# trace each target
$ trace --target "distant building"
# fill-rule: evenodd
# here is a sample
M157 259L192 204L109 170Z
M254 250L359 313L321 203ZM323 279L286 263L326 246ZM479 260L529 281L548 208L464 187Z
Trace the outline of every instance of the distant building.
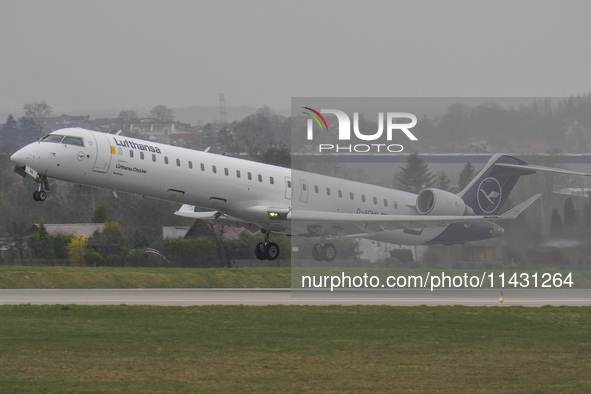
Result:
M152 123L148 121L141 121L129 125L128 133L132 133L147 138L151 136L158 137L168 136L172 134L194 132L193 128L188 124L178 122L170 123Z
M219 240L220 238L224 240L233 240L238 239L240 235L245 229L230 225L226 225L200 220L196 220L192 226L166 226L162 227L163 239L198 238L204 237L213 240Z
M184 238L191 227L189 226L163 226L162 229L162 235L164 240L169 239L179 239Z
M80 223L76 224L44 224L45 227L48 233L52 235L62 234L65 235L72 235L76 237L85 236L83 237L89 238L96 232L101 232L104 228L104 223ZM39 225L35 224L25 232L26 235L30 235L39 230Z
M90 127L94 123L90 120L90 116L71 116L63 114L59 116L46 118L44 121L45 129L52 131L64 128L71 127L81 127L86 128Z

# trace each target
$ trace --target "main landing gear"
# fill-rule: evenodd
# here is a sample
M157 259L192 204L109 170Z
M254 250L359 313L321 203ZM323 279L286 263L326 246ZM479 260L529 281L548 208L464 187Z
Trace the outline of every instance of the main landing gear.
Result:
M280 250L278 244L273 242L269 242L269 237L270 233L266 231L265 240L257 244L255 249L255 253L256 257L260 260L275 260L278 258Z
M323 261L330 262L334 260L336 256L337 252L336 248L334 244L330 243L321 242L313 246L312 250L312 254L313 258L317 261Z
M33 199L36 201L45 201L47 197L47 190L49 190L49 187L47 179L45 176L35 179L38 184L38 190L33 193Z
M264 241L257 244L255 248L255 255L260 260L276 260L279 256L280 251L277 243L269 242L270 232L265 232L265 237ZM313 246L312 251L313 258L317 261L331 262L336 258L337 252L336 246L334 244L326 242L323 238L322 241Z

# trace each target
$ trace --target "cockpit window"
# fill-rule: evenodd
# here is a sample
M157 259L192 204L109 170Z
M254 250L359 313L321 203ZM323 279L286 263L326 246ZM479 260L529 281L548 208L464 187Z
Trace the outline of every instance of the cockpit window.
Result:
M80 146L84 146L82 138L78 137L66 136L63 141L64 144L76 145Z
M46 142L52 142L57 143L61 142L64 137L63 135L49 134L47 135L41 139L41 141Z

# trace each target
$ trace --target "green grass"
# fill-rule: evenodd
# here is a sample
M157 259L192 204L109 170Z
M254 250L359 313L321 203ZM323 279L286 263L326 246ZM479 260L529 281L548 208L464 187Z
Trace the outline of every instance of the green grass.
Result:
M117 288L280 288L290 287L291 277L290 268L251 268L233 269L211 268L194 269L184 268L110 268L72 267L36 267L14 266L0 266L0 289L42 288L47 289L66 289Z
M0 266L0 289L25 289L30 288L57 289L144 288L289 288L292 284L292 269L288 268L171 268L69 267ZM367 274L380 276L384 282L387 275L421 275L425 277L428 271L433 275L437 275L444 271L446 275L482 275L484 270L387 268L375 269L370 268L298 267L293 269L294 277L294 287L301 287L301 275L339 275L343 272L351 276ZM572 271L573 288L586 289L591 288L591 270L585 271ZM570 271L553 271L539 270L538 288L542 283L541 274L547 272L561 272L564 278ZM513 287L507 282L515 271L506 270L505 288ZM500 288L500 280L497 275L503 271L494 271L486 270L495 273L495 287ZM483 288L489 287L489 281L486 280ZM525 272L532 274L537 271L531 270ZM530 285L534 283L532 278Z
M334 306L324 307L290 306L250 307L242 306L190 307L139 307L33 306L0 306L0 392L123 392L419 392L540 392L587 392L591 386L591 307L549 307L535 308L513 307L436 307Z

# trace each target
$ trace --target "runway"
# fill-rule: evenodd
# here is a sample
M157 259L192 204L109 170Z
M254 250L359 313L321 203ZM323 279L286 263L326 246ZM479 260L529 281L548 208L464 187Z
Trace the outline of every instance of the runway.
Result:
M327 290L314 290L306 291L287 289L81 289L28 289L8 290L2 289L0 293L0 305L30 304L39 305L73 304L80 305L122 305L187 306L212 305L250 305L254 306L273 305L355 305L426 306L449 305L480 306L501 306L499 299L501 291L496 289L462 290L442 289L434 291L410 289L397 289L375 293L359 289L347 290L332 293ZM561 306L582 306L591 305L591 289L554 289L550 290L528 289L503 290L504 306L525 306L538 307L546 305Z

